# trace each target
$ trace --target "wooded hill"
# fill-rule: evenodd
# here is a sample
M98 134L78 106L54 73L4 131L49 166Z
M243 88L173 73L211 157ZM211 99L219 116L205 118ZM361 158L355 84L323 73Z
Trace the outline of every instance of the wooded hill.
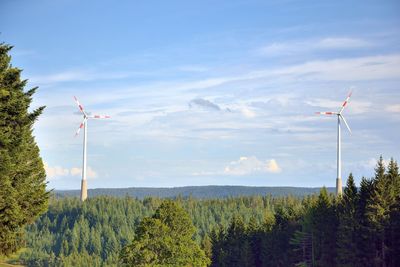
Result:
M212 185L208 186L191 186L167 188L138 187L124 188L107 188L89 189L87 194L91 197L102 196L109 196L122 197L129 196L135 198L142 199L146 197L173 198L178 196L185 197L192 197L200 199L220 198L244 196L270 195L274 197L287 196L291 195L292 196L300 197L317 193L322 189L320 188L298 187L262 187L240 186L217 186ZM55 190L54 193L57 198L68 197L80 197L80 190ZM334 192L335 188L327 188L328 192Z

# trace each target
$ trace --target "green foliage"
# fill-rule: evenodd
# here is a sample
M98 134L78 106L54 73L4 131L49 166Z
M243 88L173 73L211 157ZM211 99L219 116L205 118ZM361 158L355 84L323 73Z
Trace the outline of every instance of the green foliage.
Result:
M357 237L359 234L359 224L357 220L357 209L359 201L359 196L354 181L353 175L351 173L348 178L346 187L343 194L342 198L338 204L338 210L339 222L337 244L338 242L338 263L341 266L357 266L358 261L357 254Z
M45 174L44 166L32 133L32 128L35 121L45 107L41 107L29 112L29 108L32 101L32 96L37 88L24 91L27 81L20 78L21 70L11 66L11 58L8 54L12 47L4 44L0 44L0 254L6 255L16 251L22 244L22 232L25 225L33 222L42 213L46 210L49 195L46 191Z
M260 223L255 217L251 217L247 225L240 216L233 217L229 226L225 229L221 226L212 232L211 237L213 246L212 255L212 266L290 266L297 258L297 253L292 250L289 240L295 231L299 229L300 225L299 221L301 217L302 203L299 199L288 197L275 202L274 208L275 212L269 211L265 212L263 220Z
M132 266L208 266L209 260L196 242L192 238L195 233L195 229L188 215L181 207L171 200L165 200L152 217L147 217L142 220L137 230L137 234L131 244L123 248L121 255L121 260L125 265Z
M390 228L390 213L391 209L395 204L400 190L398 180L400 179L399 176L397 163L392 158L389 164L387 172L385 168L382 156L381 156L375 169L375 177L373 181L373 192L367 204L367 214L370 225L370 233L372 234L376 249L374 261L377 265L382 265L388 262L387 254L390 249L388 246L387 233L387 229Z
M81 203L78 198L53 199L50 204L48 212L27 229L28 248L20 257L29 266L120 266L119 255L135 265L150 266L202 266L206 255L211 261L211 266L380 266L394 267L398 265L400 252L400 213L399 178L397 162L391 160L386 169L382 159L377 165L375 178L371 179L362 178L359 189L355 185L354 178L350 174L342 197L337 198L323 189L316 195L310 195L303 198L260 196L213 199L178 198L167 201L157 198L136 199L132 198L97 197ZM197 257L182 257L179 255L194 255L198 251ZM171 262L171 255L176 255Z
M89 254L92 260L91 264L75 262L75 266L95 266L99 262L104 266L118 266L118 257L121 249L134 239L136 230L143 218L151 216L164 200L157 198L146 198L142 200L129 197L122 198L110 197L95 197L81 203L78 198L51 199L48 212L37 220L35 224L27 228L27 242L28 250L21 255L21 259L29 266L53 266L51 262L55 260L65 267L74 250L79 255ZM194 236L197 243L201 244L204 236L211 233L213 229L219 225L224 228L228 226L231 219L236 213L242 216L247 223L252 216L256 219L258 223L262 223L265 213L271 216L272 210L275 205L283 205L286 200L281 198L275 199L269 196L263 197L247 197L220 199L200 200L191 198L175 200L182 206L189 215L197 230ZM54 254L52 258L50 253Z

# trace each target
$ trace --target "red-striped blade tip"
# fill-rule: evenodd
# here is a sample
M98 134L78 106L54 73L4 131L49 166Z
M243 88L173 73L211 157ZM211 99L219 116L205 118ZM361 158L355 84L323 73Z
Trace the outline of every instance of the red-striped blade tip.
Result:
M112 118L110 116L106 115L95 115L91 117L94 118L99 119L104 118Z
M323 115L334 115L338 113L333 112L316 112L316 114Z

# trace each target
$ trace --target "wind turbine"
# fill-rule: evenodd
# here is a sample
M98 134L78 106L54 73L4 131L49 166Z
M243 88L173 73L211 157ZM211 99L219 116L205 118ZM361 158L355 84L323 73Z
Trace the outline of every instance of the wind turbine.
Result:
M351 130L346 120L343 116L342 113L344 109L348 103L350 98L352 94L351 90L346 99L343 103L339 111L340 112L316 112L316 114L332 116L332 115L336 115L337 117L337 169L336 190L336 194L337 196L342 195L342 188L341 169L341 120L343 121L351 135Z
M87 157L87 124L89 119L97 119L110 118L110 116L104 115L97 115L89 116L85 111L83 107L75 96L74 95L74 99L83 115L83 120L75 134L75 138L77 136L82 128L84 128L83 145L83 162L82 171L81 192L81 201L85 201L87 197L87 188L86 175L87 167L86 169Z

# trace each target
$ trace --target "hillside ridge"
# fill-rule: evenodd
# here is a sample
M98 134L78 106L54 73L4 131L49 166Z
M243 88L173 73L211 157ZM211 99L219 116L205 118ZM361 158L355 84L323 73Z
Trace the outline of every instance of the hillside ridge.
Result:
M171 198L180 196L183 197L191 197L204 199L213 198L221 198L241 196L266 195L270 195L275 197L291 195L294 196L303 196L318 193L322 187L302 187L280 186L267 187L255 186L211 185L205 186L194 186L172 187L139 187L117 188L101 188L89 189L88 192L89 197L100 196L108 196L123 197L128 196L142 199L146 197L150 197ZM78 197L80 194L80 190L54 190L55 197ZM327 190L333 193L335 188L329 186Z

